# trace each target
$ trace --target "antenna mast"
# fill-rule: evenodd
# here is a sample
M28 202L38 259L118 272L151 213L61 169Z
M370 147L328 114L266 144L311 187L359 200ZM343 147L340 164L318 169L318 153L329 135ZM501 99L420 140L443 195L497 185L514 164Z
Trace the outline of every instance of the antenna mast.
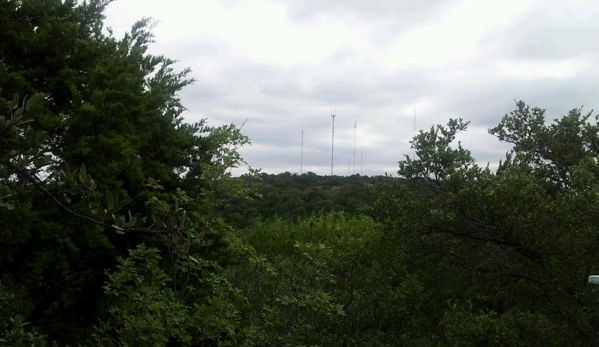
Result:
M336 113L335 115L336 111L335 109L335 114L332 109L331 111L332 123L332 145L331 164L331 176L333 175L334 157L334 128Z
M355 120L354 131L354 139L353 156L353 173L351 174L355 174L356 156L356 136L357 120Z
M414 113L413 128L413 134L415 137L416 133L416 107L414 107Z
M303 155L304 137L304 132L303 123L302 125L301 142L301 154L300 171L300 175L303 174Z

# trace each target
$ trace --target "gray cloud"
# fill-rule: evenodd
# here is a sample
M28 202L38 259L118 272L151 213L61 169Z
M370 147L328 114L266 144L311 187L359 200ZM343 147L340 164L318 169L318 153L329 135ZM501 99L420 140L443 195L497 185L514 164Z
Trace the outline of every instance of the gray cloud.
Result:
M368 1L340 0L297 0L285 1L290 11L290 17L297 20L310 20L320 16L346 16L362 20L375 20L383 18L390 18L394 20L396 26L407 26L416 22L433 18L448 4L455 3L455 1L439 0L427 0L419 1L415 0L403 1L388 0Z
M304 131L303 170L329 175L331 160L331 107L335 108L335 174L354 173L354 149L356 170L371 175L397 172L397 161L412 153L409 143L415 129L427 129L457 116L471 121L470 129L458 138L484 166L489 161L493 168L509 148L487 133L487 129L497 125L503 115L514 109L514 100L522 99L531 105L546 108L548 120L562 116L570 109L584 105L589 110L596 107L596 91L599 85L599 76L596 66L599 30L599 4L593 1L567 2L555 0L541 1L527 11L486 32L457 56L433 66L418 62L394 68L381 66L379 53L384 54L409 32L439 24L446 11L462 2L454 0L360 2L347 0L331 1L280 1L287 11L284 20L305 29L325 23L342 22L349 28L361 28L368 42L340 39L340 44L323 56L294 62L266 60L255 56L250 57L217 32L199 32L193 35L193 23L184 23L180 28L187 35L158 39L151 51L180 60L179 67L191 66L197 82L181 92L181 98L189 110L184 117L191 122L207 117L210 124L245 123L243 133L250 137L253 145L241 150L248 164L270 173L300 171L302 127ZM454 42L436 42L434 34L415 47L426 47L432 56L441 56L454 47ZM221 3L231 12L245 2L228 0ZM139 0L118 0L130 4ZM315 49L316 45L307 44L306 49ZM457 47L462 37L454 37ZM354 147L354 128L357 123Z
M528 11L527 15L521 17L511 26L494 30L481 38L479 45L495 56L504 56L515 59L529 59L552 60L581 57L588 55L595 56L599 53L599 42L595 39L599 34L599 24L597 20L599 13L599 3L591 1L575 1L571 2L557 1L543 1Z

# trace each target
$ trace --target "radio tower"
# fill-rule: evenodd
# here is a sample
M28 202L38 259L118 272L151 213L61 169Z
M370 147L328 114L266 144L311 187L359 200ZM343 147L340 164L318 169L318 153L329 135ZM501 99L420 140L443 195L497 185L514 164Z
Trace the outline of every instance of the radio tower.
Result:
M334 157L334 131L335 119L336 115L333 111L333 109L331 109L332 125L332 145L331 164L331 176L333 175Z
M300 175L303 174L303 154L304 138L304 134L303 123L302 125L301 142L301 154L300 171Z
M354 134L353 159L353 170L352 174L355 174L356 155L356 136L357 120L355 120L354 130Z

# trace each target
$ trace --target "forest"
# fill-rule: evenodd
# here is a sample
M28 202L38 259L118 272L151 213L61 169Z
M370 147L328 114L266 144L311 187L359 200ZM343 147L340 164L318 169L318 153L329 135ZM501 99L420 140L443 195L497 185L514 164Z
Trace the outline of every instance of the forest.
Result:
M512 147L496 170L479 166L470 151L454 140L457 134L468 130L468 121L456 118L417 133L411 141L414 155L398 156L397 177L331 176L253 171L235 178L230 171L244 162L238 150L251 142L235 124L212 127L207 119L194 124L184 121L185 109L177 93L194 82L188 69L177 71L171 58L147 54L153 39L151 19L142 19L121 39L104 29L104 10L111 0L0 0L0 302L0 346L595 346L599 344L599 290L587 282L588 276L599 273L599 118L576 107L555 121L545 119L545 110L519 101L488 132Z

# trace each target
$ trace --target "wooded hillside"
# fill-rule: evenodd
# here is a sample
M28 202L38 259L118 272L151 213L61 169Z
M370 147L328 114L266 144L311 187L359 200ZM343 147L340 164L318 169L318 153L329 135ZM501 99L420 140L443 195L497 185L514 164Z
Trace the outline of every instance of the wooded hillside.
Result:
M454 142L457 133L468 129L468 122L457 118L419 133L412 140L415 156L397 157L399 178L354 176L346 177L251 172L243 177L231 177L230 170L244 161L237 150L250 142L235 125L210 126L208 121L187 124L178 92L193 82L187 70L177 71L169 58L146 53L152 41L151 20L141 20L121 39L103 30L103 11L111 1L0 0L0 276L0 346L580 346L599 345L599 290L586 283L589 275L599 273L599 124L596 117L577 108L549 123L542 110L519 101L489 132L513 147L496 171L478 165L469 150Z

